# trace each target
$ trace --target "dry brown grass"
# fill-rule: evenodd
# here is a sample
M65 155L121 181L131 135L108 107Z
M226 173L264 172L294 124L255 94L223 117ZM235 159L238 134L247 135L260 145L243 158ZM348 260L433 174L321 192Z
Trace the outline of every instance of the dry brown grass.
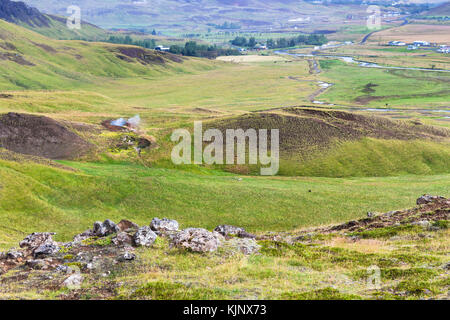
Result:
M387 42L395 40L402 41L409 43L420 40L425 41L433 42L443 44L450 44L450 26L446 25L428 25L416 24L414 25L407 25L378 32L369 38L369 41L374 42Z

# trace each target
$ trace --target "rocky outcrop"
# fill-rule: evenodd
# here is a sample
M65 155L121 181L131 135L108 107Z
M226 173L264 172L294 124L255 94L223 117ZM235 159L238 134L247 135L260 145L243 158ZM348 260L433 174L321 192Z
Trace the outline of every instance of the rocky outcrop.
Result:
M112 243L118 246L129 246L133 245L134 242L133 237L132 235L126 232L119 232L116 237L112 239Z
M256 238L256 236L249 233L244 229L243 228L229 225L218 225L213 231L217 232L226 237L230 237L249 238Z
M16 268L22 272L28 273L35 270L52 272L52 278L56 273L63 278L58 284L71 289L79 289L83 281L82 273L94 273L106 277L118 263L125 263L136 260L137 256L134 247L151 247L155 242L159 234L164 235L169 240L170 248L178 248L200 253L208 253L217 251L221 246L225 249L224 253L228 252L233 255L237 253L247 255L256 254L260 248L256 240L246 237L245 229L224 225L217 229L227 236L228 240L221 234L215 231L211 232L205 229L197 228L190 228L180 231L178 221L166 218L162 219L154 218L149 226L140 226L128 220L123 220L117 225L111 220L107 219L103 222L94 222L93 228L75 236L74 241L66 243L59 243L53 240L54 233L45 232L30 234L20 242L21 249L12 249L6 252L0 252L0 274L6 273L11 269Z
M54 233L45 232L43 233L33 233L29 235L23 240L19 243L19 247L27 249L33 252L39 247L43 245L56 245L56 243L53 239L52 236L56 234Z
M178 231L179 227L179 225L177 221L166 218L161 219L157 218L154 218L151 223L150 227L154 232L158 233L162 233Z
M56 253L60 250L59 246L55 243L56 244L44 244L35 249L33 253L34 258L40 258L52 255Z
M0 19L5 20L12 23L18 23L16 24L24 23L32 27L49 27L50 19L45 15L40 12L35 8L30 7L23 2L18 2L7 0L2 0L0 3Z
M112 221L108 219L103 222L98 222L98 221L94 223L93 229L92 231L94 235L94 236L103 237L116 233L120 231L119 227Z
M135 246L143 246L148 247L152 245L155 241L157 237L156 233L153 232L150 227L146 226L140 227L133 237L133 241Z
M139 225L131 221L127 220L121 220L117 225L120 231L126 231L130 229L139 229Z
M258 253L261 247L261 246L257 244L256 240L251 238L233 238L228 241L227 241L225 245L225 249L229 249L230 251L235 252L241 253L245 255L250 255Z
M422 205L432 203L438 200L444 200L447 198L440 196L436 196L428 195L426 194L417 199L416 203L418 204L416 205Z
M178 232L171 237L171 247L186 249L195 252L201 252L203 253L216 251L219 247L224 239L223 236L216 232L210 232L204 229L198 228L189 228Z

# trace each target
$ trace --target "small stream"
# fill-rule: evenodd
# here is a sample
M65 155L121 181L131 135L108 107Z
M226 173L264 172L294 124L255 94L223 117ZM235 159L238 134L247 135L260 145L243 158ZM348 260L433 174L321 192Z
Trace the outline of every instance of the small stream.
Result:
M434 72L450 72L450 70L440 69L433 69L421 68L407 67L385 66L374 63L367 62L358 60L356 60L352 57L346 56L326 55L318 54L307 54L291 53L287 51L280 50L273 52L276 54L293 56L300 57L322 57L334 59L338 59L348 63L356 64L361 67L368 68L388 69L403 70L427 71Z

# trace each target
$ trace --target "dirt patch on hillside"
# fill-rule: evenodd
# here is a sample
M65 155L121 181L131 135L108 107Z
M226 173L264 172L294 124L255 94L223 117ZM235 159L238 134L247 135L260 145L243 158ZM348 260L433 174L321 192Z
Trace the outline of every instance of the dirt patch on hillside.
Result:
M26 60L23 56L19 54L6 52L7 53L0 53L0 60L7 60L12 61L21 65L30 66L34 66L36 65Z
M118 52L117 57L122 60L129 62L137 61L145 66L150 64L155 65L163 65L170 61L178 63L182 63L185 58L169 53L152 50L148 50L143 48L130 46L128 47L118 47L114 50Z
M93 146L81 138L76 134L60 123L52 119L45 117L26 114L10 113L0 116L0 147L22 154L37 156L52 159L72 159L80 157L89 151Z
M34 45L43 49L47 52L51 53L55 53L58 51L56 50L52 47L48 45L44 44L43 44L32 42Z
M356 140L366 137L382 139L410 140L419 139L426 139L438 141L449 140L450 136L450 131L445 129L422 125L416 125L402 121L395 121L379 117L362 115L348 112L323 109L294 107L248 114L233 118L219 120L208 124L205 129L210 128L218 128L225 134L226 129L268 129L279 129L280 139L280 150L290 154L295 153L306 155L315 150L326 148L338 141L347 141Z
M0 43L0 48L5 49L3 50L13 51L17 51L17 49L12 43L6 42L2 42L4 43Z

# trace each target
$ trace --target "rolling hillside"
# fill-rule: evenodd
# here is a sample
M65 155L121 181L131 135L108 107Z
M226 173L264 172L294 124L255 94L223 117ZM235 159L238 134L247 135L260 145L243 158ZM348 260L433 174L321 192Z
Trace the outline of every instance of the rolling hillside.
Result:
M138 47L89 42L52 40L39 34L16 25L0 20L0 67L3 71L0 75L0 90L31 89L53 89L76 88L93 84L105 77L109 79L137 76L152 76L174 72L179 72L207 64L208 61L190 60L167 53L163 53Z
M218 128L225 134L226 129L279 129L280 147L280 175L295 176L315 176L338 177L361 176L386 176L408 174L433 174L450 172L450 131L442 128L415 124L411 122L390 120L383 118L333 110L309 108L285 108L266 112L259 112L212 122L208 124L208 128ZM225 169L232 172L257 174L259 167L232 166Z
M422 15L425 16L431 16L435 17L446 16L450 16L450 2L446 2L442 4L437 6L430 10L423 13Z

